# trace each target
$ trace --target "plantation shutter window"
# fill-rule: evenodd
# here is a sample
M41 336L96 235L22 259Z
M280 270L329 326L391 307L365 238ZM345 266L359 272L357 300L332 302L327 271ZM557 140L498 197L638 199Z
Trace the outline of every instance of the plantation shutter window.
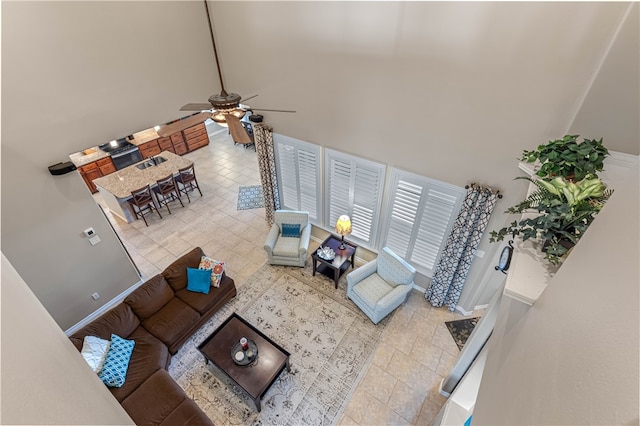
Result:
M274 140L277 174L281 197L281 205L283 209L308 211L310 221L319 225L321 216L321 184L320 147L316 145L278 134L274 134Z
M399 170L393 169L391 175L389 205L386 215L387 219L386 234L383 239L385 245L409 262L421 272L428 276L432 276L433 271L456 217L465 193L464 188L454 186Z
M325 163L327 168L325 172L326 184L326 216L328 220L327 227L332 228L340 215L346 214L350 216L352 224L352 232L349 238L362 245L370 247L375 246L381 207L381 202L384 184L385 166L381 164L327 149Z

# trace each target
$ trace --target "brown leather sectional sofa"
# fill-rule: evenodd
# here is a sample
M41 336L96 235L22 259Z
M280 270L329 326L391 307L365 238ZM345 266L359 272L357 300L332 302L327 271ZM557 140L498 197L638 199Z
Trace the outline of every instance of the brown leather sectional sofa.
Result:
M213 424L200 408L190 399L166 371L171 359L186 340L229 300L237 295L233 279L223 274L219 288L211 287L209 294L195 293L187 290L187 267L197 268L204 253L199 246L178 259L163 271L146 282L127 296L123 302L71 335L70 339L80 352L84 337L90 335L109 340L112 333L135 342L124 385L119 388L108 388L137 425L149 424L184 425Z

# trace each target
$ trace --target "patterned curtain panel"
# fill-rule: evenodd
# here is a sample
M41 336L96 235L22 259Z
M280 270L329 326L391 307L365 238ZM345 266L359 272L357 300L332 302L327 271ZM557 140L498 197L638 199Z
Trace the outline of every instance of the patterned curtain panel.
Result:
M434 275L425 295L426 299L435 307L446 305L450 311L454 311L460 296L476 250L498 198L502 196L490 189L474 184L467 186L467 193L462 206L441 257L435 269Z
M280 209L280 200L277 182L275 160L275 155L272 128L262 124L253 124L254 135L254 139L260 172L264 199L266 221L270 226L274 221L274 211Z

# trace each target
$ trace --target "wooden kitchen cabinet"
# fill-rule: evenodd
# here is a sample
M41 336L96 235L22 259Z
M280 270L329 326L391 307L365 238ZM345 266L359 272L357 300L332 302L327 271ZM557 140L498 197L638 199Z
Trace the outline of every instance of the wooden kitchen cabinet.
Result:
M183 155L188 152L188 150L185 142L184 137L182 132L178 132L171 135L170 136L174 149L174 152L178 155Z
M169 151L173 153L175 153L175 149L174 149L172 141L170 137L163 137L158 139L158 143L161 151Z
M188 151L192 151L201 147L205 146L209 144L209 140L207 131L204 122L195 126L193 126L184 130L183 131L184 136Z
M78 170L85 183L92 193L97 192L97 189L93 182L93 180L102 176L100 169L97 162L93 162L86 165L79 167Z
M144 159L157 155L161 152L161 150L157 139L138 145L141 154Z
M105 176L115 172L116 170L115 166L112 161L110 157L108 157L96 161L98 167L101 173L101 176Z

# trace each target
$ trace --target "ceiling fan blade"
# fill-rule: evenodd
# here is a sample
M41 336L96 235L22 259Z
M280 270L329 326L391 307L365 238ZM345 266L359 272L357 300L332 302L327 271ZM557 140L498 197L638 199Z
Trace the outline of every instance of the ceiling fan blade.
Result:
M254 108L250 108L251 110L258 111L280 112L289 113L296 113L296 111L294 110L286 110L272 109Z
M246 131L237 117L230 114L225 115L226 121L234 143L247 145L253 143L253 141Z
M251 96L240 100L240 103L243 103L258 96L258 94Z
M178 120L169 124L163 125L157 130L157 134L161 137L166 137L190 127L194 126L198 124L202 123L211 117L211 113L201 113L189 117L184 119Z
M188 103L180 108L180 111L199 111L211 109L212 107L210 103Z

